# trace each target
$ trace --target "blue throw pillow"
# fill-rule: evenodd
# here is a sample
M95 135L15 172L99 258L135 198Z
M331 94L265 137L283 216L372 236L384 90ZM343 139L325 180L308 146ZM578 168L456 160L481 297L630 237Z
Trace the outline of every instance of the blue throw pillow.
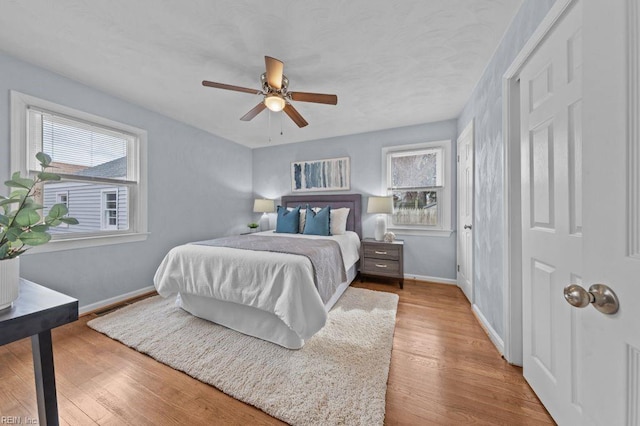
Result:
M292 210L288 210L288 209L282 206L277 206L277 214L276 233L292 233L294 234L299 232L299 212L301 207L298 206Z
M305 225L303 234L312 235L317 235L330 236L330 206L327 206L316 213L311 208L307 207L306 212Z

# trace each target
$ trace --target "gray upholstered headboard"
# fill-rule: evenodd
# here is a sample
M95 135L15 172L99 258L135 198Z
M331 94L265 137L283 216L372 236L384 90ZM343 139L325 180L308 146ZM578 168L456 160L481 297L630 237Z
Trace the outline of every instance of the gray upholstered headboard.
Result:
M282 196L281 201L281 205L285 207L295 207L299 205L305 207L308 203L310 207L326 207L328 204L332 208L340 208L344 207L351 208L347 220L347 230L356 232L362 240L362 225L361 221L362 205L362 198L361 194L342 194L340 195L292 195Z

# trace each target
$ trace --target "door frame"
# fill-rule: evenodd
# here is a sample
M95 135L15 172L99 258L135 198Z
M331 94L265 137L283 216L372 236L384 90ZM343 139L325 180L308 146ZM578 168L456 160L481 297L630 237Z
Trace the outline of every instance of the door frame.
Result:
M530 57L569 8L577 0L557 0L503 75L503 165L504 169L503 182L503 215L504 219L503 238L503 287L504 357L509 363L522 366L523 362L522 258L521 182L520 145L520 92L519 73Z

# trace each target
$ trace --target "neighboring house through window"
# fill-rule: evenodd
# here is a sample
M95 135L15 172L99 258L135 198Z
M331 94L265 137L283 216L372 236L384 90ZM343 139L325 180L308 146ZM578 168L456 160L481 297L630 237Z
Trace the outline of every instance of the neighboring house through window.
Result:
M394 210L393 214L389 215L387 228L392 231L406 234L447 235L451 234L451 188L452 182L447 181L450 175L450 152L451 140L383 148L384 190L393 197Z
M33 174L40 171L40 166L34 155L41 150L51 156L53 171L61 176L63 180L56 182L47 182L43 187L39 201L43 206L45 215L54 203L63 203L69 208L69 215L78 219L79 224L66 227L51 228L53 247L44 251L142 240L146 238L146 131L12 91L11 95L12 107L12 142L12 169L19 170L24 174Z

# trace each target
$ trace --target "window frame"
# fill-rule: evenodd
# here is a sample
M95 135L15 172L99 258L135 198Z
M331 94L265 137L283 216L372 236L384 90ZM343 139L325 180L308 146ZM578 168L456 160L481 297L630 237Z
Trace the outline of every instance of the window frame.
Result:
M43 110L75 120L133 135L135 141L129 157L129 166L133 168L137 183L129 188L129 226L127 230L103 230L91 233L55 235L48 244L31 248L25 255L31 254L123 243L135 242L146 240L148 235L147 226L148 219L147 204L147 131L131 126L12 90L10 94L11 106L11 142L10 167L12 171L19 171L24 175L29 175L30 156L29 149L28 108Z
M402 235L449 237L453 233L451 216L453 208L453 201L452 194L454 182L452 177L451 140L441 140L412 144L382 147L382 194L392 195L391 182L391 159L394 154L411 155L418 155L427 150L442 149L442 166L441 185L434 187L424 187L431 191L436 191L438 195L438 225L393 225L392 215L386 215L387 229L392 232Z

